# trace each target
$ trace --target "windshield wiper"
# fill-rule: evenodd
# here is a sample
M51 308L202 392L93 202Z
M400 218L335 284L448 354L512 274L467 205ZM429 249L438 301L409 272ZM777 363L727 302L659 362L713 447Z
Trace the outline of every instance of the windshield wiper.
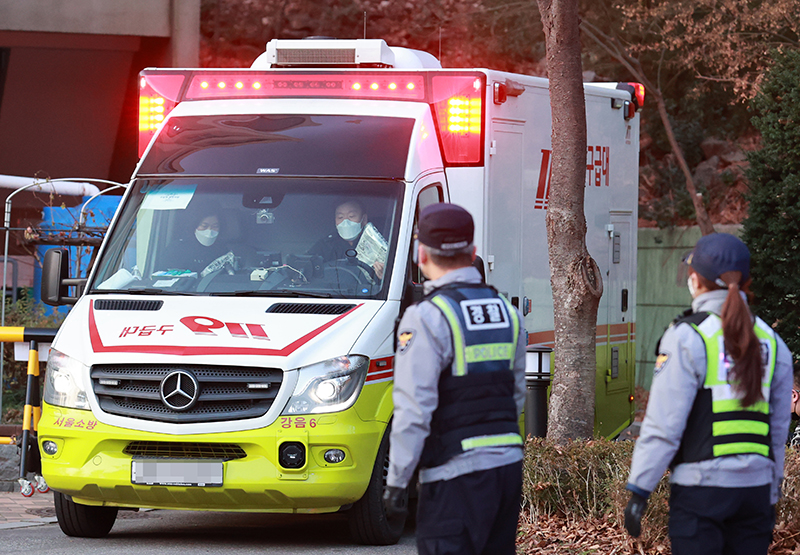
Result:
M184 291L173 291L156 288L138 288L134 289L93 289L89 291L89 294L118 294L141 295L161 295L184 296L196 296L200 295L199 293Z
M299 290L283 289L277 290L241 290L230 292L212 292L208 294L211 296L225 296L248 297L301 297L324 298L330 298L333 296L328 293L312 292Z

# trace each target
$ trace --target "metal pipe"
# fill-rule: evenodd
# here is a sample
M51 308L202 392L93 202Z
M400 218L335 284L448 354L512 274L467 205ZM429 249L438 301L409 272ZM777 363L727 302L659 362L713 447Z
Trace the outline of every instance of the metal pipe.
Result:
M18 278L19 272L18 266L20 262L11 256L8 261L12 266L12 303L15 303L17 300ZM0 380L3 378L0 376ZM3 383L0 381L0 385Z
M0 326L5 326L5 287L7 276L7 266L10 234L9 230L11 218L11 203L12 199L16 194L35 187L39 187L39 191L56 192L54 187L50 186L49 191L45 185L49 183L85 183L90 182L118 186L123 184L107 180L92 178L58 178L56 179L50 179L43 182L36 180L26 185L20 187L8 195L5 204L5 210L4 225L5 229L3 271L3 291L2 300L0 308ZM4 367L4 359L3 355L4 344L0 341L0 418L2 418L3 411L2 396L2 387ZM8 178L13 176L3 176L3 178ZM15 184L20 182L15 180ZM18 179L27 179L25 178L15 178Z
M86 209L87 205L100 196L110 191L121 188L125 189L128 185L120 184L106 189L101 191L94 195L90 198L82 205L79 216L79 230L85 223L86 213Z

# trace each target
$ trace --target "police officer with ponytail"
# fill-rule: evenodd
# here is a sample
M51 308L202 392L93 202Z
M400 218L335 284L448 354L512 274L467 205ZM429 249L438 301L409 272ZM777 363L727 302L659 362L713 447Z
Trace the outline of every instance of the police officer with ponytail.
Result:
M749 251L743 242L731 235L719 233L702 237L685 260L689 267L688 287L693 298L692 311L670 326L661 339L645 418L635 447L627 489L633 493L625 512L625 525L630 534L638 537L648 497L668 467L671 471L669 532L673 555L768 554L783 474L785 443L789 425L792 385L792 358L787 346L768 324L750 313L744 292L749 284Z
M474 223L469 213L459 206L444 203L430 206L421 211L418 228L418 264L425 277L425 300L407 309L398 327L398 344L394 366L394 412L390 441L390 462L384 499L388 517L404 511L405 494L418 465L420 486L417 519L417 546L420 554L514 555L521 491L523 444L518 422L525 395L524 375L526 335L519 312L483 280L473 265L476 250L473 245Z

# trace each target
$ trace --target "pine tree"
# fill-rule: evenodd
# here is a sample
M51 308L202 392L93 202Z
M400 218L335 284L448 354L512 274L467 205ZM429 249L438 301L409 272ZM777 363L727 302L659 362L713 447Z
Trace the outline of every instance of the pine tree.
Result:
M796 357L800 355L800 220L800 85L800 50L773 53L775 63L767 73L757 95L750 105L755 113L752 122L762 135L762 148L749 156L750 165L747 175L750 186L749 195L749 216L744 223L744 239L751 251L751 271L755 300L754 311L768 323L774 326Z

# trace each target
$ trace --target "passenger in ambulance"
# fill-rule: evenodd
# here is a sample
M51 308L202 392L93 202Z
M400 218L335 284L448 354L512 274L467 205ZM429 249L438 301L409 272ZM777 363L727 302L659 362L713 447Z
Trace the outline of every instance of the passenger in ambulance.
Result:
M334 213L334 223L337 231L317 241L306 254L321 256L324 262L346 259L348 258L347 251L355 251L358 247L359 242L368 223L368 215L362 203L355 199L350 199L336 206ZM383 278L385 267L385 259L374 261L371 266L379 280Z
M200 272L210 263L226 253L229 249L224 238L225 230L221 219L217 211L209 208L196 212L186 233L170 244L163 259L170 269L188 270Z

